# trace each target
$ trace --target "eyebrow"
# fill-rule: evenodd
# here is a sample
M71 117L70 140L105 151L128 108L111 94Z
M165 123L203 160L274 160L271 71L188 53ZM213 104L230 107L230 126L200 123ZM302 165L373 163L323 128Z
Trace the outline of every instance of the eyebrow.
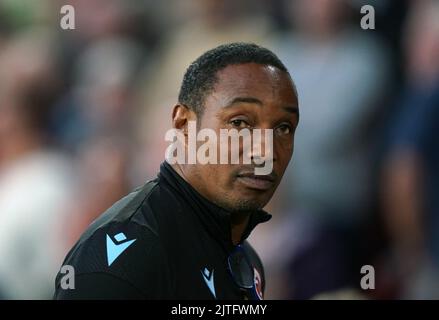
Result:
M229 103L225 106L226 108L229 107L233 106L234 104L243 103L249 103L256 104L261 106L263 105L262 101L256 98L252 97L236 97Z
M262 101L254 97L235 97L231 102L227 104L224 108L228 108L233 106L234 104L243 103L249 103L256 104L260 106L264 105L263 104ZM283 110L289 113L296 114L298 118L299 116L299 110L297 106L286 106L282 107Z
M298 118L299 116L299 111L298 107L294 106L284 106L283 109L288 112L294 114L296 114Z

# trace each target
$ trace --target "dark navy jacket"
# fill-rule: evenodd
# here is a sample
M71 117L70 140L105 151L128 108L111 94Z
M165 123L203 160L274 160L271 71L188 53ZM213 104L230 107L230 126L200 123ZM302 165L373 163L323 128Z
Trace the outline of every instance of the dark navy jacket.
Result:
M217 206L202 196L174 171L170 165L164 162L156 179L148 182L117 202L92 223L68 254L63 264L73 266L75 274L73 290L61 285L64 274L60 272L56 278L54 299L242 299L249 296L234 283L228 264L228 257L235 247L231 241L230 213ZM264 290L265 283L263 266L257 254L245 240L257 224L269 220L271 216L262 210L252 213L249 224L243 236L241 245L244 249L255 272L255 280L260 292Z

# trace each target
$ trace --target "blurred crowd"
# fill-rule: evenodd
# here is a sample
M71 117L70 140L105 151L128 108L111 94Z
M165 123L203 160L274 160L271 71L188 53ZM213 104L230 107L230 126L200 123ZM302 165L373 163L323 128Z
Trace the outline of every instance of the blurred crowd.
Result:
M286 64L298 88L301 117L292 161L277 193L266 209L274 214L271 221L258 227L250 238L265 264L267 282L266 299L308 299L320 297L390 299L439 299L439 0L371 1L353 0L163 0L0 0L0 299L47 299L53 294L55 276L67 252L91 221L130 190L155 176L166 150L165 131L171 127L171 113L185 69L197 56L219 44L238 41L254 42L269 48ZM62 30L60 9L65 3L75 7L75 30ZM362 30L360 9L365 3L375 7L375 30ZM375 290L361 290L362 265L372 265L375 269Z

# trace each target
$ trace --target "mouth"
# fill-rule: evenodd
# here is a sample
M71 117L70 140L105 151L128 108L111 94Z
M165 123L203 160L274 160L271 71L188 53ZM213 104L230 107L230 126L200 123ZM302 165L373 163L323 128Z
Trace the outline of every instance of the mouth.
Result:
M271 189L275 185L276 179L276 175L273 173L266 175L255 175L253 171L249 172L242 172L238 174L237 175L237 180L244 185L249 188L252 189L264 191Z

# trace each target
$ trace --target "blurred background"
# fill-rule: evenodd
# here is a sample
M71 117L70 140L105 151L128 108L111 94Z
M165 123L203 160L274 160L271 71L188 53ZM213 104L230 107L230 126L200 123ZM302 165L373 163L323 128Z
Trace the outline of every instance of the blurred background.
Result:
M433 0L240 0L69 0L0 0L0 299L44 299L52 297L55 277L66 254L90 222L130 190L156 175L166 148L164 134L171 125L171 113L186 66L203 52L222 43L241 41L258 43L274 51L286 65L298 87L301 115L293 159L278 191L266 209L274 214L270 222L257 227L250 239L264 261L267 280L266 299L352 298L357 299L439 299L439 1ZM360 7L365 4L374 5L376 30L362 30ZM62 30L60 9L65 3L75 7L75 30ZM362 265L372 265L375 269L375 290L361 290Z

